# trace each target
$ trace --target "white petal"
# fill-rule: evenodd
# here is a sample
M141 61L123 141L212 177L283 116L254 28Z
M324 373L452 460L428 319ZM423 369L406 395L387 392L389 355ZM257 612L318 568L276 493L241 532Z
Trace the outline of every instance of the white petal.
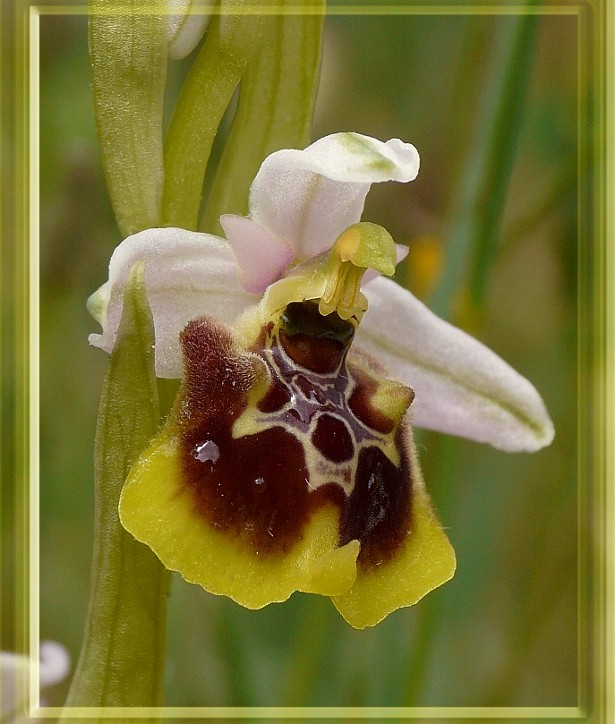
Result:
M167 9L168 13L166 17L167 24L168 54L172 59L178 60L188 55L197 45L204 33L211 16L211 11L215 4L215 0L167 0Z
M289 149L277 151L266 158L252 184L250 195L250 218L271 231L273 235L287 240L294 248L298 262L310 258L329 248L342 231L360 220L366 196L372 182L392 181L408 182L416 177L419 167L419 157L415 147L396 139L383 142L355 133L338 133L320 139L302 151Z
M278 280L294 258L294 249L288 242L273 235L266 229L258 224L242 216L228 214L220 216L220 222L226 237L234 252L240 272L240 280L245 290L252 293L262 293L272 283Z
M28 686L28 678L31 660L27 656L8 652L0 652L0 698L2 721L8 721L9 716L17 714L26 706ZM70 660L68 652L61 644L51 641L41 642L40 649L41 660L39 669L41 689L54 685L66 677L70 667ZM29 717L20 717L11 721L29 721Z
M130 270L137 261L145 259L145 284L154 321L156 340L156 373L158 377L180 378L183 372L182 359L178 338L179 333L189 320L205 314L211 315L226 323L232 323L238 314L255 301L255 297L245 292L239 283L235 258L227 242L217 237L176 228L159 228L140 232L125 239L114 251L109 266L109 280L89 299L88 308L97 307L97 319L103 327L103 334L90 334L89 343L112 352L122 312L124 286Z
M553 426L541 397L532 385L493 352L475 339L439 318L409 292L390 280L380 277L373 281L363 290L370 304L359 329L356 344L377 359L393 376L414 389L415 397L411 407L413 424L487 443L505 451L534 451L550 443L554 435Z
M43 688L53 685L61 681L67 676L70 666L70 658L68 652L65 647L58 643L53 641L45 641L40 643L40 686Z

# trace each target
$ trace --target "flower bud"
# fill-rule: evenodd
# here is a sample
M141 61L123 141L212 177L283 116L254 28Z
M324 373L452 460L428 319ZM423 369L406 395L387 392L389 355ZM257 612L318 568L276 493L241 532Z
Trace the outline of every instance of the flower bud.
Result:
M187 56L196 46L202 38L210 18L210 12L215 0L167 0L167 27L168 55L173 59L178 60Z

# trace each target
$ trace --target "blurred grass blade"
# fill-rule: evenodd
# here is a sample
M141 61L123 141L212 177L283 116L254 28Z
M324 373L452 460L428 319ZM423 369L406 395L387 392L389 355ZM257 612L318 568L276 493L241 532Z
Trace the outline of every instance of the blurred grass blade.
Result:
M167 58L165 18L150 11L164 8L164 0L151 0L145 13L142 0L90 0L90 22L89 31L94 107L107 186L118 225L123 236L159 225L163 175L162 119Z
M136 264L126 289L123 313L116 346L112 354L102 390L95 446L95 545L92 564L92 586L82 649L66 706L119 707L160 705L165 652L166 604L168 588L168 573L150 549L137 541L122 528L118 514L119 497L125 479L134 461L156 432L159 422L158 398L154 368L154 329L145 291L142 264Z
M319 669L325 656L325 650L330 640L334 610L329 601L320 596L301 599L302 608L294 640L289 644L295 654L289 658L289 664L283 689L283 696L282 705L286 707L296 707L307 706L311 689L319 677Z
M248 68L242 80L238 106L224 151L216 172L201 228L211 233L221 234L219 218L223 212L243 215L247 212L249 188L264 158L275 151L284 148L302 148L309 143L319 76L325 4L323 0L312 0L309 4L314 13L309 15L290 15L283 12L288 2L280 4L281 14L267 18L261 50Z
M247 7L248 0L227 0L221 4L221 14L212 20L203 45L185 80L166 136L164 149L165 181L163 196L163 225L180 227L190 230L196 230L205 174L213 142L223 116L248 63L260 47L265 17L249 13L236 12Z
M483 89L474 138L469 148L469 155L460 177L457 197L454 201L447 259L442 279L428 306L443 319L450 317L450 303L466 279L470 289L470 301L474 310L479 309L483 301L491 266L495 258L501 218L520 131L527 87L532 64L538 19L536 15L527 14L505 19L495 47L491 65ZM448 594L445 590L441 595L424 602L418 610L417 626L405 671L407 684L404 699L404 706L421 706L421 695L428 685L430 659L434 642L445 613L445 603ZM458 453L458 440L447 439L440 442L437 470L431 471L430 478L434 485L446 489L448 481L453 480L455 463ZM446 512L439 507L446 521Z
M441 317L449 318L451 299L466 278L469 286L472 306L477 309L482 305L491 266L495 258L501 219L521 126L526 92L531 71L538 19L538 15L522 14L513 18L498 18L502 25L483 90L482 101L478 113L474 139L469 148L467 161L461 173L457 197L454 201L452 213L453 224L449 234L448 257L440 284L429 303L430 308Z

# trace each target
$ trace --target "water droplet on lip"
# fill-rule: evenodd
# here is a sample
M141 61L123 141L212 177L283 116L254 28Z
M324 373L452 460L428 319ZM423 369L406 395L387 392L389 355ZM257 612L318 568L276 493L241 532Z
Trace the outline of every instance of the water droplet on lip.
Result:
M253 480L256 487L257 492L262 492L265 490L266 486L266 482L264 478L262 477L258 477Z
M215 464L218 460L220 456L220 450L216 443L212 440L208 440L203 443L195 447L194 457L201 462L211 462Z

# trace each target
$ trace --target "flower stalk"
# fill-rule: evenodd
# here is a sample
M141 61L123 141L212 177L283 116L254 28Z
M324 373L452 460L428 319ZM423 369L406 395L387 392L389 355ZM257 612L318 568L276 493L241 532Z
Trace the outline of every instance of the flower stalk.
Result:
M166 136L164 149L165 179L162 207L162 221L164 226L177 226L192 230L197 228L204 179L214 139L223 116L248 63L260 48L264 17L247 13L233 14L233 10L240 10L245 3L226 3L221 5L221 14L212 20L204 43L184 83Z
M133 268L126 290L117 346L112 354L102 390L95 446L95 523L91 594L83 646L66 706L119 707L157 705L161 703L162 676L164 668L166 604L169 581L169 573L147 546L138 542L122 528L118 515L118 501L124 481L135 459L155 433L159 423L157 384L154 372L153 323L145 292L142 263Z
M320 69L323 24L325 5L324 0L310 0L309 6L313 12L309 15L299 16L283 13L288 2L279 3L280 13L266 17L262 43L258 54L248 66L242 81L237 110L214 179L200 228L215 234L223 233L218 219L223 213L247 214L249 188L263 160L272 153L283 148L304 148L309 142Z
M167 42L163 0L154 0L149 4L152 9L160 8L161 14L140 12L142 0L90 0L89 39L95 116L107 186L119 228L123 236L157 225L159 221L163 178L162 120L167 61Z

